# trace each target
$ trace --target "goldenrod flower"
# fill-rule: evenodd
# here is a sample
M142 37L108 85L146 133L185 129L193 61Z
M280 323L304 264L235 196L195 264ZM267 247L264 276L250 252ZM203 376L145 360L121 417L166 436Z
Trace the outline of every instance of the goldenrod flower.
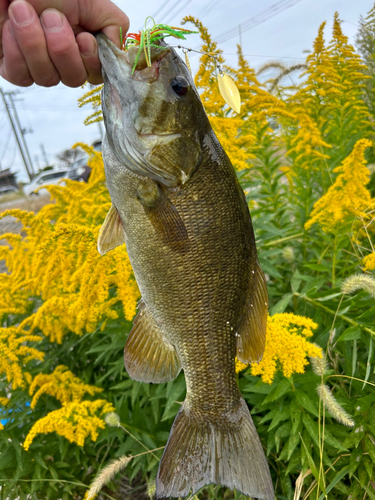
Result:
M368 183L370 174L366 166L364 155L366 148L371 147L372 143L366 139L361 139L356 144L351 154L346 158L341 166L337 167L334 171L340 174L333 185L329 188L326 194L315 203L310 220L304 225L307 230L315 223L319 223L324 231L336 233L344 224L350 222L357 216L362 215L367 208L375 203L371 198L371 194L366 187Z
M364 271L371 271L375 270L375 252L372 252L372 253L363 258Z
M90 436L92 441L96 441L98 434L98 429L105 429L105 423L101 416L114 410L114 406L105 400L97 400L95 401L90 401L74 402L64 405L61 409L50 412L44 417L38 420L33 426L27 436L23 445L26 451L28 450L35 437L39 434L45 434L55 432L59 435L66 438L71 442L83 446L86 438Z
M266 343L263 358L259 363L253 363L251 366L251 375L261 375L263 382L271 384L278 369L282 370L284 376L289 377L294 373L304 373L305 367L308 363L307 357L322 357L322 352L321 348L309 342L307 338L313 336L313 330L319 326L309 318L295 315L291 313L283 313L268 317Z
M52 196L57 202L45 206L36 214L19 210L9 210L0 216L11 215L23 223L26 238L11 234L2 235L11 247L0 247L0 258L4 257L10 274L0 274L0 314L25 314L30 304L30 298L42 297L42 304L34 314L28 315L22 324L22 328L29 329L31 333L39 330L53 342L62 343L64 335L70 330L80 336L85 332L93 332L100 322L105 326L105 322L118 316L114 306L122 301L125 318L130 321L135 316L136 304L140 296L124 244L103 257L97 252L96 243L99 230L111 205L110 197L105 182L104 167L100 153L85 145L79 144L90 156L89 164L92 169L88 184L68 181L66 186L55 185L48 188ZM110 288L117 287L117 294L110 296Z
M60 365L50 374L38 374L34 379L29 389L29 394L33 395L35 391L36 387L40 387L35 394L31 402L31 408L34 409L39 398L44 394L48 394L55 397L57 399L64 405L76 401L81 401L84 394L89 393L87 394L93 395L103 391L103 389L90 385L86 384L72 373L66 366Z
M17 327L10 327L8 328L0 328L0 373L5 375L8 382L12 384L13 391L19 387L24 388L28 381L25 375L24 367L29 361L34 360L42 361L44 358L44 354L33 347L27 345L28 342L37 342L41 341L41 337L36 335L31 335L27 332Z

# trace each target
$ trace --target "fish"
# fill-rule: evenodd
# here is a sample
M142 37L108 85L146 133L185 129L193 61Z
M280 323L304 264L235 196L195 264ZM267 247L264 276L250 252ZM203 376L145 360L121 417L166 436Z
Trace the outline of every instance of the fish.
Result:
M159 467L156 479L156 498L185 497L213 482L258 499L274 500L274 492L270 472L261 442L246 403L241 395L236 378L235 359L249 364L261 360L265 347L268 300L266 280L259 263L249 208L231 162L214 133L189 70L174 49L161 40L158 47L151 47L151 67L141 57L137 60L138 47L121 50L103 34L97 34L98 50L103 75L102 108L106 132L102 147L107 183L112 203L98 237L98 251L103 254L124 243L142 296L124 351L125 368L132 379L147 383L159 383L171 381L183 370L186 382L186 397L174 421Z

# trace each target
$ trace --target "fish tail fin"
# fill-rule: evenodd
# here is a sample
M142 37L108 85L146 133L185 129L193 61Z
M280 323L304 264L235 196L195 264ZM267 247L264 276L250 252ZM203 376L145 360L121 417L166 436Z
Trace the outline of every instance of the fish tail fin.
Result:
M236 412L228 414L221 422L196 417L193 410L186 407L186 402L181 408L172 427L168 441L161 460L156 481L156 498L179 497L186 497L189 493L194 494L205 485L212 483L220 484L249 496L266 500L274 500L274 492L269 469L259 437L246 404L242 398L240 406Z

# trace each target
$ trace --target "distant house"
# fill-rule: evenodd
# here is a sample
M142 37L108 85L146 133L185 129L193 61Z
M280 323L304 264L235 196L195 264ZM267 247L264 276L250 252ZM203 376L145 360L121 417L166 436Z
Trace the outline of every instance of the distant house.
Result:
M15 173L11 173L9 167L8 169L2 170L0 172L0 187L14 186L14 187L18 188L18 184L16 180L16 175Z

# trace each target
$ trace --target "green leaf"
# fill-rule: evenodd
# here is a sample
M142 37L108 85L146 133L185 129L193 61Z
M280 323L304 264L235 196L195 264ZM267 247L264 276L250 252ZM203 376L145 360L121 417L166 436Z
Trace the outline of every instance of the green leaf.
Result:
M352 450L350 458L350 462L349 477L352 477L355 472L359 466L361 462L363 451L361 447L356 448L358 449Z
M371 364L373 349L373 340L372 336L370 336L369 347L367 363L366 367L365 382L363 386L363 388L365 387L366 383L367 382L370 375L371 368Z
M295 391L295 394L296 398L300 405L302 406L316 417L320 417L317 409L315 405L312 400L308 397L306 393L305 393L299 389Z
M365 449L368 453L373 463L375 463L375 446L372 441L367 435L365 438Z
M373 489L371 492L370 488L369 488L365 485L363 485L363 489L366 491L369 496L369 497L371 500L375 500L375 494Z
M331 269L327 266L320 264L304 264L304 268L305 267L312 270L323 272L331 273Z
M319 439L319 428L318 423L312 420L309 414L305 413L303 416L303 423L306 429L317 446L320 448ZM338 440L325 428L324 436L324 440L325 444L329 445L341 451L347 451Z
M370 479L371 481L373 478L373 463L370 457L366 455L365 454L362 458L362 462L365 468Z
M290 293L285 295L284 295L282 299L273 307L271 311L271 315L283 313L288 305L290 300L293 296L294 295Z
M283 379L266 397L263 401L262 404L263 405L276 400L284 395L291 390L292 390L292 387L289 380L287 379Z
M361 334L361 330L360 328L356 326L352 326L352 327L346 329L337 340L336 342L350 341L359 339Z
M344 467L336 474L334 478L331 482L326 488L326 491L322 490L323 494L319 497L319 500L324 500L325 497L345 475L349 472L350 467L349 465Z
M287 446L288 452L286 460L289 461L291 458L295 450L295 449L300 442L300 437L299 433L292 433L289 438Z
M325 493L325 490L322 477L319 474L316 466L306 445L301 435L301 440L304 451L307 457L310 469L315 478L319 485L322 491Z
M296 399L293 399L290 405L290 412L292 424L292 433L296 433L298 427L301 420L301 414L302 414L300 405Z

